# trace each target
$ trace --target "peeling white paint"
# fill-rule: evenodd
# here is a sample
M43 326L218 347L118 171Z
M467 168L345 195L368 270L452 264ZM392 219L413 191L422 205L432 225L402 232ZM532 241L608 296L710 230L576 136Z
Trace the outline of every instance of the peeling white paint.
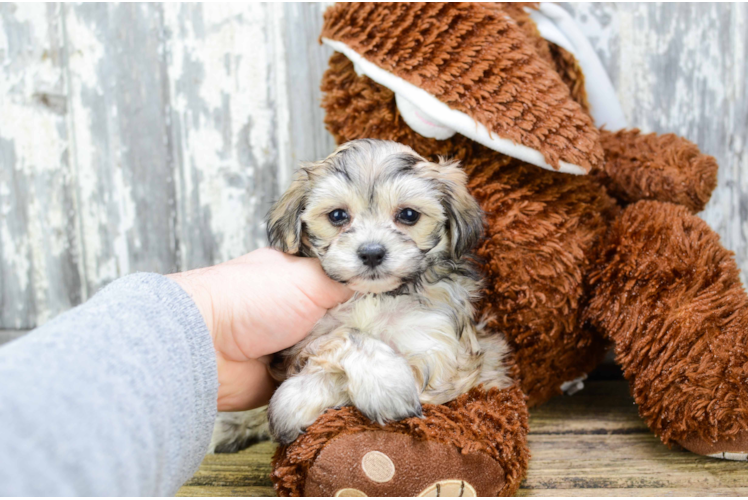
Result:
M0 235L3 241L2 254L4 263L16 270L15 276L18 283L18 287L21 292L25 292L29 284L29 272L31 261L28 257L29 251L29 244L28 237L20 237L11 233L7 224L0 224ZM20 328L20 324L13 325L13 327Z
M14 143L17 160L15 165L9 166L25 175L32 175L37 171L58 169L60 156L66 147L65 141L60 138L58 127L62 120L56 117L42 104L42 97L46 94L61 95L62 90L61 73L50 55L47 40L49 36L46 15L46 7L42 4L19 4L13 14L14 22L23 26L22 30L28 30L32 45L25 52L23 60L11 60L9 55L3 66L0 81L0 117L0 137ZM6 34L0 31L0 40L4 41L4 53L10 50Z
M69 173L66 157L69 146L66 133L64 81L60 62L59 43L61 36L59 25L53 21L56 7L40 4L24 4L4 7L0 11L0 151L0 159L10 159L0 165L0 276L4 277L0 285L0 326L20 329L32 322L43 322L71 306L70 296L80 293L74 283L65 283L60 278L62 270L70 271L75 269L68 236L76 229L70 227L69 209L64 195L68 185Z
M2 66L6 67L10 65L12 61L8 57L9 44L6 30L0 30L0 56L2 56L2 59L0 59L0 62L2 62Z
M228 259L265 244L263 218L270 203L285 188L298 162L324 157L334 146L322 123L318 85L331 51L317 44L323 6L315 4L136 4L20 4L0 8L0 160L13 156L12 165L0 164L0 270L5 278L0 285L0 328L27 328L43 322L119 276L140 270L166 272L172 267L193 268ZM720 164L719 186L702 217L719 232L726 247L735 250L741 267L748 269L748 97L747 6L736 4L596 4L563 4L572 13L609 70L629 123L646 131L677 132L699 141L701 149L717 157ZM27 40L21 56L9 57L15 40ZM69 57L64 67L63 48Z
M259 170L267 176L268 165L263 165L264 161L276 155L275 132L276 107L269 97L271 81L268 32L266 21L268 5L260 4L225 5L205 4L199 8L204 32L198 33L186 14L196 8L184 5L165 5L165 22L175 39L170 52L169 69L172 107L181 131L180 143L183 161L180 176L186 190L179 197L187 222L197 224L202 214L210 214L210 235L215 243L211 263L236 257L256 247L258 243L251 235L257 233L266 209L253 191L258 184ZM185 248L183 262L188 266L191 249ZM182 245L191 246L192 240L185 238ZM196 186L194 177L201 180Z
M78 17L74 9L68 8L65 12L66 33L68 48L68 62L71 74L75 77L75 85L80 87L85 86L103 93L97 72L98 67L105 55L105 48L103 42L98 39L95 30L97 25L91 25Z
M134 228L136 215L132 195L132 187L128 185L124 178L122 168L115 168L113 177L114 183L114 192L117 197L120 218L113 242L114 252L114 257L112 260L116 266L115 270L110 270L107 279L111 277L117 277L129 274L131 271L129 263L129 258L130 250L126 236Z
M618 24L618 18L615 4L602 5L598 3L584 3L580 4L575 4L571 10L580 29L587 38L602 60L607 64L615 57L614 48L617 46L619 29Z
M96 27L88 24L78 17L74 8L66 6L64 14L68 60L70 114L73 119L71 123L76 144L75 157L76 180L81 214L81 240L88 256L83 263L85 274L93 284L114 280L119 276L117 272L118 264L113 257L101 263L96 257L101 255L104 247L99 228L108 224L107 215L97 201L99 194L98 159L96 155L97 145L93 135L97 130L93 122L93 111L84 103L83 95L91 93L103 94L98 70L105 57L105 47L94 31Z
M276 105L276 136L278 155L277 184L279 191L283 191L290 185L291 175L296 166L291 154L291 133L290 129L291 115L287 90L289 83L287 76L288 68L288 60L286 42L284 30L285 26L284 5L280 3L270 4L268 15L268 22L270 33L269 47L272 51L271 67L275 70L271 89ZM296 86L299 82L291 82ZM258 242L258 247L262 244Z

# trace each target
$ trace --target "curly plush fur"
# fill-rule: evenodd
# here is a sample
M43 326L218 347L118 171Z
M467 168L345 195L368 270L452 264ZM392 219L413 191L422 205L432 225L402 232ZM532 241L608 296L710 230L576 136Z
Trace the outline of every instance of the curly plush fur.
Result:
M716 185L716 163L712 157L701 154L693 143L670 136L641 136L635 131L604 135L603 145L611 156L611 163L593 175L580 177L554 174L489 149L460 135L441 141L422 137L407 126L399 114L393 93L365 76L357 75L352 63L341 54L333 54L322 84L326 125L339 142L361 137L372 137L395 140L409 145L427 158L448 155L459 160L470 177L469 187L487 215L487 237L477 250L487 280L482 310L494 318L490 326L503 331L514 350L521 373L521 382L532 406L560 393L562 383L589 373L602 359L607 343L606 338L584 324L581 312L587 296L585 280L590 268L590 259L606 230L626 203L643 197L685 200L695 209L709 198L710 186ZM644 194L640 186L649 179L654 179ZM632 181L620 183L626 174Z
M701 219L689 213L687 207L653 201L641 201L630 206L611 227L590 273L591 299L585 315L593 326L609 334L615 343L617 360L622 366L641 415L666 444L690 442L696 437L705 442L727 442L748 435L748 298L739 279L739 271L730 252L720 244L718 235Z
M716 188L718 165L713 157L701 154L696 145L674 134L666 134L659 136L655 134L641 135L638 129L619 131L615 133L602 131L601 140L606 152L606 161L603 170L597 172L598 178L611 194L624 203L631 203L641 200L653 200L666 201L684 206L694 214L704 209L711 196L712 191Z
M486 285L480 310L492 318L489 326L504 332L515 352L522 376L522 387L529 396L531 406L559 393L562 384L588 373L603 357L607 341L580 325L579 308L584 291L583 277L589 264L588 255L618 210L615 202L592 177L559 175L538 168L489 149L459 135L444 141L424 138L411 130L399 117L393 93L354 71L353 64L340 54L335 54L323 79L325 118L329 130L341 141L357 137L371 136L404 142L428 157L448 154L460 161L469 176L469 187L486 214L488 237L480 244L476 253L480 257Z
M570 98L568 89L560 77L526 40L524 31L502 10L490 5L463 3L435 3L424 5L392 3L387 5L364 4L351 8L345 4L337 4L326 11L322 37L342 42L379 67L421 88L453 109L463 112L485 126L493 133L541 152L549 164L558 169L561 159L589 170L602 162L603 154L592 119ZM386 33L387 43L373 43L372 25L377 27L377 33Z

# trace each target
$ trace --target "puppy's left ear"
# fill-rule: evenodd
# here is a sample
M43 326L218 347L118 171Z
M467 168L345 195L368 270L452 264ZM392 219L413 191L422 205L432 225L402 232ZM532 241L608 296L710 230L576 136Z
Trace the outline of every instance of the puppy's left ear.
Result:
M482 237L484 224L483 213L475 198L469 192L467 186L467 175L459 166L459 162L440 159L438 170L444 196L442 202L449 222L450 251L453 258L458 259L475 247Z
M302 233L302 223L301 218L306 202L309 179L307 170L302 168L295 173L289 188L273 206L268 214L267 229L268 240L271 247L290 254L296 254L300 252Z

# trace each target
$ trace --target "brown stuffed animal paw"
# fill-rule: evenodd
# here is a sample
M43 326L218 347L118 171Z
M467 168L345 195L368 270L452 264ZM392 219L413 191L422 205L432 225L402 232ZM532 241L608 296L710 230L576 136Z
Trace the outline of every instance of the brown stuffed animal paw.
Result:
M728 438L721 438L714 441L702 438L697 435L690 436L679 441L679 444L691 452L715 458L738 461L748 461L748 431L739 431L735 436Z
M407 434L379 430L340 435L325 446L308 472L305 491L305 496L389 496L393 491L403 496L496 496L505 484L504 472L500 465L486 453L478 451L461 454L457 447L435 441L425 441Z
M525 473L529 454L527 448L527 408L522 391L516 385L504 390L476 388L445 405L423 405L423 416L391 423L384 427L372 422L353 407L329 410L292 444L279 448L273 460L272 479L279 494L284 496L506 496L515 493Z

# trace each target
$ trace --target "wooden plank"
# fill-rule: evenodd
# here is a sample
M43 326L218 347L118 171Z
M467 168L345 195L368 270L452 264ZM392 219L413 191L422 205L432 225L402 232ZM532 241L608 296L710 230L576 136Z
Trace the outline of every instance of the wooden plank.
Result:
M748 4L742 3L615 3L592 3L588 4L563 4L574 16L597 51L610 74L630 126L649 132L674 132L696 142L704 152L716 157L720 166L718 185L707 208L700 214L720 235L725 246L735 252L743 284L748 276L748 118L748 94L745 89L748 78Z
M168 52L171 133L177 170L180 262L182 268L196 268L231 259L255 248L266 245L264 217L279 192L277 181L278 148L277 139L276 78L272 45L275 7L265 4L168 4L164 6L166 29L169 37Z
M197 473L178 491L177 496L276 496L269 477L271 470L270 464L276 445L271 442L263 442L252 446L247 449L235 454L221 454L207 455Z
M79 252L74 183L70 162L68 119L60 6L52 4L4 4L0 5L0 145L0 328L30 328L79 303L83 294L77 259Z
M628 386L626 381L606 382L586 381L584 390L571 396L560 396L530 410L530 425L533 433L544 434L591 434L595 435L649 433L648 428L638 416L638 410L632 399L628 397ZM560 414L567 415L564 419L559 419Z
M526 479L523 484L524 489L609 488L673 488L748 487L745 462L726 461L698 456L683 450L669 450L652 435L569 435L563 436L530 436L530 446L532 457Z
M528 472L519 494L527 496L542 495L551 490L565 490L590 489L601 495L628 494L633 490L678 490L721 489L724 494L735 493L735 488L748 488L748 480L744 463L723 461L696 455L681 449L668 449L648 429L639 417L625 381L588 382L585 390L571 397L560 396L531 411L529 444L532 456Z
M180 489L176 496L179 497L204 497L208 496L213 497L268 497L277 496L272 486L249 486L245 487L237 486L195 486L189 485Z
M705 496L716 497L739 497L748 495L748 488L695 488L691 489L673 488L607 488L603 489L593 488L576 488L572 489L549 489L519 490L516 496L523 497L625 497L701 497Z
M748 476L745 463L725 461L699 456L680 449L670 450L648 431L639 418L624 381L588 382L585 390L571 397L561 396L531 411L529 444L532 457L527 475L518 492L518 496L651 496L744 495L748 493ZM266 441L234 455L208 455L197 474L179 491L178 496L247 495L269 495L270 461L276 446Z
M176 270L176 230L174 168L170 155L165 111L168 100L164 58L162 7L156 4L63 4L70 87L69 96L75 151L74 164L77 182L87 290L90 294L117 277L137 271L169 272Z

